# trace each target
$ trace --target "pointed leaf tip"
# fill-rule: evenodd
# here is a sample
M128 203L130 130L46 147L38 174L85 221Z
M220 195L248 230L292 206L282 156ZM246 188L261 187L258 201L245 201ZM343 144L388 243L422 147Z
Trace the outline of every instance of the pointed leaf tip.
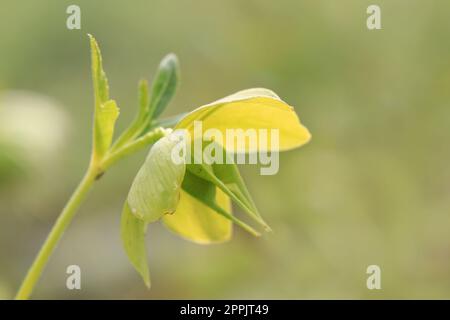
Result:
M114 131L115 123L119 114L119 110L115 101L109 99L109 87L107 78L102 66L102 59L100 49L96 40L92 35L88 34L90 40L91 52L91 64L95 103L94 119L93 138L93 150L95 159L98 161L102 158L109 149L112 141Z
M145 222L135 217L131 212L127 202L126 202L123 209L121 221L121 236L123 245L128 258L136 270L141 276L146 286L150 289L150 277L147 260L147 256L145 242L146 225Z
M149 114L150 112L150 120L158 118L175 94L179 79L179 64L177 56L173 52L164 57L161 61L152 84L150 107Z

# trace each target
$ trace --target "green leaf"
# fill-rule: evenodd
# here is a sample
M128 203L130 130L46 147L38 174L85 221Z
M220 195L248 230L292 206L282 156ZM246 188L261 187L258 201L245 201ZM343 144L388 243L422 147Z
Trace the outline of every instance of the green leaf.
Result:
M176 90L179 78L179 63L175 54L171 53L164 57L159 66L152 85L149 115L149 120L158 118L159 116L164 110L174 95Z
M185 162L176 163L172 160L172 151L180 142L182 138L174 134L170 134L160 139L151 149L143 165L140 169L133 182L128 195L128 203L133 214L146 222L153 222L159 219L165 214L170 214L175 212L179 200L181 185L185 172Z
M136 119L136 123L140 124L144 121L145 117L148 112L149 108L150 98L148 86L148 81L144 79L143 79L139 82L138 89L139 87L139 92L138 96L139 100L139 110L138 115Z
M142 80L139 85L139 111L137 116L133 122L117 140L112 149L116 150L134 138L141 136L148 132L152 129L159 126L169 127L175 125L183 117L177 116L169 120L167 124L162 125L155 121L167 106L175 93L179 77L179 64L176 55L169 54L164 57L159 66L155 75L151 90L151 94L149 94L147 81Z
M111 145L114 133L115 124L117 119L119 115L119 108L114 100L108 100L108 101L100 105L100 107L96 109L95 116L94 139L94 149L96 154L100 159L108 150Z
M237 165L233 163L217 164L212 164L213 171L216 177L224 183L229 189L232 192L248 207L255 213L260 217L261 216L239 172Z
M136 117L132 123L120 136L116 141L113 147L113 150L116 150L134 138L138 135L142 127L145 123L148 112L149 106L149 99L148 82L143 79L139 82L138 89L139 110Z
M97 42L93 36L89 35L90 39L91 53L91 64L94 89L95 103L97 107L109 100L109 88L107 79L104 71L102 65L102 59L100 50Z
M269 232L270 228L260 215L253 201L250 196L240 175L237 168L234 164L218 164L208 165L214 161L205 160L206 154L203 153L199 156L202 157L202 163L198 164L194 164L195 153L199 153L201 151L194 148L191 154L192 159L187 166L187 170L201 178L211 182L219 188L226 194L251 218L262 226ZM226 154L223 148L222 151Z
M121 220L121 237L125 251L131 263L142 277L147 287L150 288L150 280L145 243L146 223L143 221L137 218L132 214L127 202L125 202Z
M250 233L255 236L261 236L258 232L248 225L228 212L217 204L216 199L216 186L212 183L199 177L188 171L187 170L182 186L183 190L198 200L229 220L232 221L242 228Z
M111 144L113 136L115 123L119 114L119 110L115 101L109 99L109 88L106 76L102 66L102 59L100 50L98 44L93 36L89 35L91 48L91 63L95 102L94 120L93 139L93 144L94 158L98 160L102 158L108 150Z

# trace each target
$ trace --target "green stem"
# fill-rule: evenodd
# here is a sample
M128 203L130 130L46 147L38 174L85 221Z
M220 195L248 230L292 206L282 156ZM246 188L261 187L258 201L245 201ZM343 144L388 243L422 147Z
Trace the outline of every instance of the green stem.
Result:
M98 177L102 173L108 168L124 157L141 149L144 147L154 143L166 134L165 128L157 128L155 130L127 145L106 157L99 166L91 164L85 175L67 203L54 225L29 270L15 298L18 300L24 300L29 298L49 259L60 239L76 213L78 208L82 203Z
M21 300L28 299L41 275L42 272L62 235L74 216L78 208L81 204L95 181L97 173L96 170L88 169L84 177L74 192L63 210L57 220L35 259L26 276L16 296L16 299Z

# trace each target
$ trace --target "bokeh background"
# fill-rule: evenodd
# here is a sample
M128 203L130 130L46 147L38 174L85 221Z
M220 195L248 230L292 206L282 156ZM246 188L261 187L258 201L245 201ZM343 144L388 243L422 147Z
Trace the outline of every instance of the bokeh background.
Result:
M450 42L450 2L445 0L397 0L383 1L347 0L289 1L285 0L169 1L24 1L2 0L0 4L0 298L11 298L57 216L88 164L93 104L87 32L94 34L100 44L112 94L121 107L120 130L135 116L137 79L151 77L162 55L175 51L181 62L182 81L176 97L164 115L175 115L247 87L268 87L292 105L313 134L313 141L304 148L282 154L278 175L260 177L258 167L241 167L249 188L274 233L257 240L236 228L233 240L223 245L201 246L186 242L156 224L150 226L147 239L153 288L148 292L124 254L119 235L120 210L131 182L145 156L146 150L117 165L100 180L63 238L36 289L34 298L92 299L167 298L271 298L278 299L343 298L450 298ZM374 3L381 5L383 31L369 31L366 27L366 7ZM82 291L69 291L65 287L67 265L76 264L82 268ZM366 268L373 263L382 268L382 291L366 289ZM82 30L67 30L65 10L71 3L81 6Z

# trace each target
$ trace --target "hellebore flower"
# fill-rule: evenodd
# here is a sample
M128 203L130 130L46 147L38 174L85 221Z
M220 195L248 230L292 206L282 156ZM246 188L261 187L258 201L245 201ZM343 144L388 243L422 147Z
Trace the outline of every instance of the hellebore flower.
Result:
M125 249L131 262L149 287L150 283L144 239L147 224L160 220L168 229L186 239L201 244L219 243L229 240L232 235L232 224L234 223L257 237L259 232L245 222L233 215L231 208L232 201L251 219L266 230L270 229L259 213L246 187L232 158L236 154L250 154L263 151L274 153L299 147L308 142L311 136L309 132L300 122L293 108L280 99L274 92L266 89L256 88L241 91L196 109L188 114L177 123L173 130L154 144L131 186L122 216L122 237ZM241 130L240 133L252 130L253 135L242 135L244 141L236 145L218 138L225 137L230 129ZM177 148L183 151L184 161L174 161L174 152ZM211 161L218 155L223 155L229 161L217 162ZM196 124L201 124L204 135L196 136ZM214 151L209 156L203 152L207 148ZM191 140L186 141L186 136L194 136L193 145ZM268 131L276 132L276 136L264 134ZM214 134L205 134L209 130L214 130ZM233 145L232 152L227 149ZM257 139L252 144L251 138ZM201 146L199 151L195 146Z
M244 90L196 109L190 113L163 119L159 118L176 92L179 76L179 63L175 54L169 54L164 57L158 67L150 87L146 80L140 80L138 88L139 96L137 116L124 131L114 140L115 127L120 111L116 101L110 98L108 80L102 65L102 58L97 41L90 35L93 86L95 105L94 110L91 159L85 175L64 208L28 272L16 296L17 299L28 299L56 245L92 186L114 164L148 145L153 145L132 184L123 208L121 223L121 236L127 256L149 288L150 283L145 244L145 235L148 224L160 220L171 231L190 241L203 244L224 242L231 238L233 223L257 237L261 233L232 213L231 202L235 203L246 217L266 231L271 230L259 213L239 173L237 165L244 163L257 164L259 159L261 175L275 174L279 167L277 153L301 146L310 140L310 133L300 122L293 108L284 102L272 91L260 88Z

